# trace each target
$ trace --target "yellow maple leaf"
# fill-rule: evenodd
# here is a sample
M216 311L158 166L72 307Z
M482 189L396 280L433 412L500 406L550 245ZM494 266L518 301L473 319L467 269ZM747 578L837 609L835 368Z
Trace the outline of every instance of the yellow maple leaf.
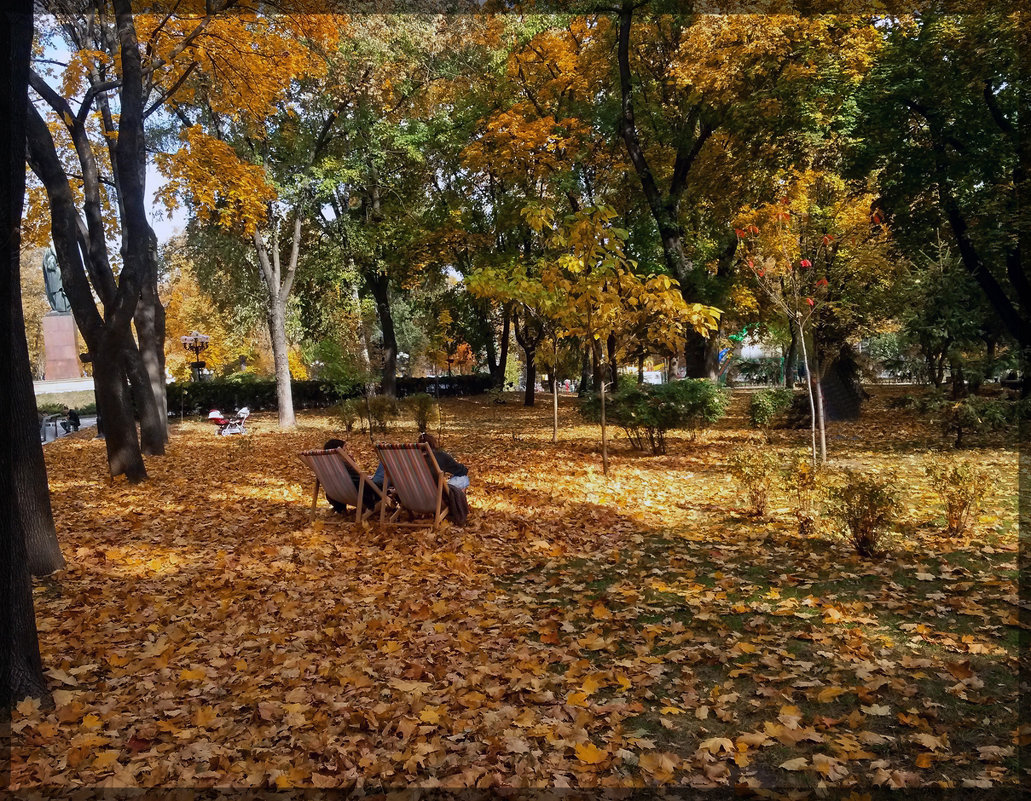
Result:
M825 688L818 693L817 700L821 703L827 703L839 696L849 691L839 686L832 686Z
M808 763L807 757L798 757L784 762L779 765L779 768L790 771L799 771L805 769Z
M440 719L439 707L425 707L420 712L419 717L422 722L430 724L435 724L439 723Z
M609 756L608 752L595 746L593 743L588 742L586 743L575 745L575 751L578 759L587 764L599 764L607 759Z

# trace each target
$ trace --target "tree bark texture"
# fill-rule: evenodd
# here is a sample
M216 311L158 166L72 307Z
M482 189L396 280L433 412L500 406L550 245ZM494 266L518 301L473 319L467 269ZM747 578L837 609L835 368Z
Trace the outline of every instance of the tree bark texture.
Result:
M383 357L381 386L383 394L389 397L396 397L396 370L398 349L389 296L389 279L385 272L376 271L367 274L366 281L375 303L382 333L382 345Z
M253 237L261 275L267 291L266 304L267 319L273 351L277 393L278 419L281 428L294 428L296 421L292 398L292 386L289 365L289 347L286 335L286 308L295 277L300 244L301 226L300 210L296 210L292 234L291 253L284 271L279 246L278 234L274 229L270 245L266 243L264 238L258 230L254 230Z
M32 6L24 0L15 0L0 19L0 60L4 64L0 82L0 114L5 123L0 127L0 152L6 165L2 172L3 188L0 194L0 331L11 331L15 322L14 306L19 297L20 230L25 178L25 140L29 63L33 29ZM0 709L7 710L26 696L49 698L39 651L25 538L18 503L0 503ZM15 399L15 393L4 391L0 393L0 419L17 423L0 426L0 499L16 498L20 427L14 415L27 412ZM0 387L17 386L22 366L10 347L0 348Z
M39 434L38 413L32 380L25 330L20 281L16 280L12 288L12 327L10 339L10 349L14 363L14 372L8 393L14 406L13 416L9 418L15 441L17 471L15 471L15 499L27 550L29 571L35 576L46 576L66 566L57 538L52 513L46 467Z
M143 421L143 450L149 454L162 455L167 437L167 420L163 369L161 364L164 345L155 307L160 305L157 295L157 240L147 217L146 178L147 157L144 130L144 78L133 13L130 0L113 0L121 66L120 104L115 162L118 171L122 229L122 261L135 280L136 296L130 316L136 317L143 374L139 375L135 367L127 373L136 386L137 407ZM122 339L127 349L136 348L131 335Z
M44 120L26 98L29 164L44 186L49 200L52 237L64 287L77 325L93 359L98 411L104 422L109 471L112 476L125 475L132 482L146 478L132 406L129 402L123 363L124 349L131 336L130 325L140 293L134 261L125 262L116 285L104 250L95 248L93 234L103 235L103 231L92 231L92 218L88 213L86 226L81 225L75 198ZM105 311L102 317L94 298L95 290Z

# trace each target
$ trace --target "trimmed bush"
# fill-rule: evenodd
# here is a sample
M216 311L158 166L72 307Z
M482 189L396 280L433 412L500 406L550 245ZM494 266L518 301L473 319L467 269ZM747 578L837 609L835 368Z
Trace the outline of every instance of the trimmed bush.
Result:
M483 394L493 387L493 382L489 374L483 374L479 374L432 377L398 377L396 384L397 397L402 398L421 393L437 397L466 396Z
M881 477L871 473L862 473L851 470L844 470L841 484L831 488L829 494L832 502L830 512L840 525L844 537L861 557L872 558L881 555L880 545L888 527L897 519L900 498L896 489L894 476Z
M338 416L345 427L346 432L352 432L356 423L360 420L364 420L364 402L358 398L347 398L339 403L336 408Z
M244 381L176 382L167 386L168 409L170 414L177 415L181 412L187 415L207 414L211 409L217 409L227 414L245 406L253 412L258 411L274 410L278 408L275 380L256 379ZM321 381L292 381L293 402L296 409L331 407L347 396L343 396L328 383ZM358 395L360 388L351 394Z
M686 379L659 385L640 385L635 382L621 385L619 391L606 398L606 421L622 427L633 447L639 450L651 449L653 454L666 453L666 433L672 429L697 430L720 419L725 412L729 397L727 392L706 379ZM581 403L580 412L587 420L600 422L600 396L591 392Z
M382 395L377 395L368 398L368 413L370 417L370 426L382 433L386 432L388 428L389 422L397 417L399 412L397 402L392 398Z
M425 433L430 425L439 420L439 408L437 402L431 395L424 393L416 393L406 398L404 402L405 407L414 421L420 433Z
M729 463L730 472L734 475L747 493L751 513L760 517L765 516L768 506L769 495L772 488L773 478L778 465L776 454L768 448L759 444L752 444L731 456Z
M749 408L749 421L753 428L769 429L775 421L791 407L795 392L786 388L774 388L761 390L754 393L751 398Z
M937 456L926 469L931 485L942 501L945 511L947 527L946 532L951 535L959 535L965 532L969 526L971 518L976 515L981 508L991 486L991 478L988 472L970 460L960 460L948 457Z

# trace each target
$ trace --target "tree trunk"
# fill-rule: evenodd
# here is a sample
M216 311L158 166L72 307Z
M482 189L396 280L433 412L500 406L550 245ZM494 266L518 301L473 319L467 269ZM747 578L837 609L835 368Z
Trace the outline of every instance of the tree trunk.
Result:
M396 397L396 376L397 348L396 333L391 311L389 295L389 279L385 273L377 272L367 277L367 282L375 302L382 332L383 363L382 368L382 388L383 394L389 397Z
M288 355L289 351L285 328L286 305L284 298L282 302L276 301L268 319L272 343L276 381L278 415L279 427L284 428L294 428L296 421L292 397L292 386Z
M135 273L135 260L124 264L116 287L108 265L93 260L94 247L80 249L81 223L75 203L75 198L45 123L32 105L26 100L30 165L45 187L50 207L51 235L61 272L63 286L71 304L76 323L93 358L98 414L104 421L110 475L115 476L125 474L132 482L146 479L131 405L125 385L122 348L126 338L130 336L130 323L141 291ZM102 291L109 299L103 302L104 316L98 311L94 294Z
M525 377L524 406L531 407L535 406L536 365L535 359L536 345L531 346L523 346L525 358Z
M497 368L497 374L492 376L495 388L504 389L511 332L511 327L512 313L510 304L506 304L503 309L503 320Z
M820 461L825 464L827 460L826 431L826 411L824 401L822 379L822 371L819 364L816 364L813 374L813 378L815 393L815 403L818 422L819 441L820 451ZM814 362L817 360L814 355Z
M20 232L25 180L25 131L29 62L33 31L32 5L24 0L16 0L0 20L0 59L4 67L0 79L0 114L5 123L0 127L0 155L6 166L0 173L3 186L0 196L0 331L11 332L18 316L12 313L19 295ZM0 503L0 709L7 710L26 696L49 699L39 652L24 532L18 503ZM16 476L20 469L18 439L30 420L17 421L15 414L24 413L9 388L18 387L29 378L18 375L23 368L11 347L0 348L0 417L6 423L0 427L0 497L8 501L17 496Z
M600 391L604 380L601 357L601 340L593 337L590 341L593 391L598 392Z
M705 336L689 329L684 346L686 378L705 378L713 380L718 379L718 363L717 338Z
M606 413L606 392L605 381L600 384L600 418L602 442L603 475L608 476L607 428Z
M553 394L553 435L552 439L553 443L557 443L558 437L558 378L557 369L553 368L551 372L551 379Z
M798 353L798 331L796 325L789 319L790 339L785 365L785 374L784 379L786 388L793 389L796 382L796 372Z
M9 427L14 439L16 470L14 474L16 506L27 552L29 572L35 576L45 576L65 567L66 563L59 545L53 519L47 475L39 434L38 418L30 381L15 353L14 384L9 394L14 410ZM26 383L29 389L27 399L23 388Z
M950 357L951 387L951 396L953 400L959 400L966 396L966 385L962 363L960 359L956 357Z
M31 369L26 340L20 281L13 283L11 313L13 324L10 341L10 349L14 363L14 375L8 393L14 408L14 415L8 418L15 442L15 462L18 468L14 476L17 507L20 525L24 534L30 574L44 577L66 566L57 538L52 513L47 474L37 422L38 414L31 376Z
M122 72L116 155L115 161L119 179L119 198L122 209L122 257L129 274L136 278L136 296L133 300L131 316L143 321L143 336L141 343L146 354L141 363L145 375L139 376L138 409L146 431L144 447L147 453L163 454L167 433L167 417L160 414L166 403L157 399L164 390L164 377L156 351L163 348L163 341L157 341L157 322L153 306L157 304L157 242L147 216L146 179L147 158L143 114L143 71L130 0L113 0ZM134 345L131 335L123 336L117 336L127 348ZM135 363L130 375L137 376Z
M578 396L583 397L587 392L592 379L591 360L591 349L589 345L582 348L581 355L581 371L580 380L578 388Z
M610 333L607 338L606 343L608 362L608 372L609 374L607 378L611 383L614 391L618 390L618 366L616 360L616 356L617 342L614 334Z
M144 455L164 455L164 448L167 438L167 421L161 417L150 376L144 365L143 356L130 336L126 341L125 350L123 356L125 373L129 383L132 400L140 421L140 436L141 450Z
M111 337L105 337L96 347L91 344L90 351L93 356L93 374L99 414L103 414L105 439L109 468L112 477L124 474L132 484L146 479L147 475L141 453L124 366L124 352L122 343Z
M643 386L644 382L644 365L645 357L642 355L638 357L638 384Z
M143 286L134 319L138 343L138 367L144 371L140 375L136 366L130 374L132 382L136 384L138 375L145 383L140 385L139 397L146 398L148 392L153 398L153 402L141 407L141 445L146 455L164 455L164 447L168 440L168 416L164 358L165 312L158 296L156 286L147 281Z

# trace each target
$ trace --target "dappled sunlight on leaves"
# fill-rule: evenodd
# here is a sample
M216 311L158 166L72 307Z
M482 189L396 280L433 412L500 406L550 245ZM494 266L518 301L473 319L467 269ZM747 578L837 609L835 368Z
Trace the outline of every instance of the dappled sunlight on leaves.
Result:
M329 415L302 412L297 430L279 433L271 416L256 415L245 437L218 438L204 421L175 424L168 456L147 462L152 481L139 485L107 482L102 443L80 434L46 447L58 532L70 567L35 587L40 641L57 708L22 703L15 712L12 790L46 785L305 787L635 786L661 784L789 788L1011 784L1016 781L1016 459L1012 449L982 449L977 456L996 478L992 497L966 536L945 537L941 511L923 471L932 439L916 421L894 419L887 430L874 400L864 421L832 427L832 454L843 464L905 468L903 523L884 560L860 560L822 522L812 539L799 539L787 490L775 486L766 519L754 519L726 467L730 452L747 440L740 397L718 429L699 437L671 436L665 457L639 457L617 438L609 478L603 476L596 428L582 425L564 398L559 444L551 444L550 409L494 408L476 398L445 401L442 445L471 469L469 525L409 530L351 523L321 503L314 524L308 523L313 478L295 454L342 433ZM371 441L356 432L346 438L358 462L370 472L377 466ZM770 439L785 464L808 432L775 431ZM413 440L415 429L401 427L377 439Z

